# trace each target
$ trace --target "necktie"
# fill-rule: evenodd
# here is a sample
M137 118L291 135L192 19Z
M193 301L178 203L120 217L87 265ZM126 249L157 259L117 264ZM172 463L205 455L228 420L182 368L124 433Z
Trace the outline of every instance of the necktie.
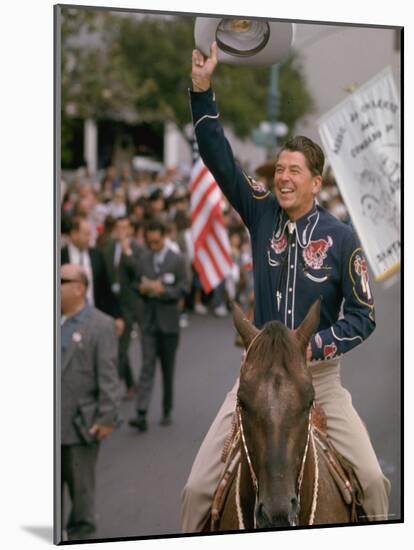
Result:
M120 242L117 241L115 245L114 255L114 259L113 280L112 289L115 294L118 294L120 291L121 276L120 267L122 251Z

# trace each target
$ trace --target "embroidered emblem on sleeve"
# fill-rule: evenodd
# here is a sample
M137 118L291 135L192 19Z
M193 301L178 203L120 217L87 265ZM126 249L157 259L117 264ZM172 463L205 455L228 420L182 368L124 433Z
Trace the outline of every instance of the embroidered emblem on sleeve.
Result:
M254 180L253 178L247 175L243 172L243 174L246 180L253 192L252 195L254 199L260 200L265 198L269 196L270 195L270 191L269 191L264 183Z
M353 285L353 291L354 295L359 302L367 307L371 308L370 317L373 321L373 299L369 283L369 276L367 262L364 256L361 248L357 248L351 255L349 262L349 275Z
M307 266L313 269L322 269L324 260L327 258L327 251L333 244L332 238L328 235L327 240L321 239L314 241L310 241L306 248L303 251L303 258Z
M334 357L337 351L337 347L335 343L333 342L330 344L328 344L324 346L324 350L323 351L324 357L326 360L330 359Z
M369 278L366 259L357 254L354 260L354 268L356 272L361 278L361 285L363 293L367 296L368 300L371 300L372 296L371 295L369 283Z

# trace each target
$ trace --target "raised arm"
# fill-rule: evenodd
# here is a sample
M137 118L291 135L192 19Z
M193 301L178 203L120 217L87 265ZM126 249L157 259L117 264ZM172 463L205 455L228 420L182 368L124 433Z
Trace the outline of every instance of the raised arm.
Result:
M248 177L235 160L231 147L224 135L216 102L211 87L212 76L217 65L217 44L213 43L210 50L210 56L205 58L200 51L194 50L192 54L192 71L191 75L193 88L190 94L193 122L198 143L200 155L204 163L213 175L221 189L232 205L239 213L247 227L252 230L255 221L261 217L258 211L265 208L266 199L274 200L265 186Z
M192 53L192 71L191 76L193 88L193 91L198 92L204 92L210 89L212 76L218 63L217 56L217 46L216 42L213 42L210 49L210 56L206 59L198 49L194 49Z

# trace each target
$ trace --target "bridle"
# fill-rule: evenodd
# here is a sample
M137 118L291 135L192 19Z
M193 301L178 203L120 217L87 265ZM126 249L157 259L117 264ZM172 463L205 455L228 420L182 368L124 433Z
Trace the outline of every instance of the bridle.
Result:
M300 507L300 493L302 485L306 460L310 444L312 447L314 462L314 479L311 511L307 525L313 525L316 511L318 497L319 483L319 467L318 458L312 422L312 408L309 413L308 423L307 438L297 482L298 507ZM257 477L255 473L246 442L239 402L236 406L236 419L240 433L244 451L248 464L251 478L255 494L255 511L257 507L259 486ZM237 474L236 487L236 507L239 525L239 529L245 529L245 527L241 505L240 496L241 460L240 460ZM254 513L254 527L256 530L256 511Z
M309 516L308 525L313 525L318 501L319 483L319 466L318 457L313 429L312 418L312 413L313 403L309 412L308 423L307 438L297 482L298 510L300 507L300 492L302 485L306 460L310 445L312 446L312 450L314 461L314 479L312 501L311 511ZM259 487L257 477L255 473L246 442L241 414L239 401L237 401L236 408L236 420L241 437L243 447L248 464L251 478L255 492L254 523L254 528L256 528L256 511ZM236 483L236 507L239 524L239 529L245 529L243 515L241 506L240 495L241 459L238 468ZM261 332L258 332L252 339L245 352L244 360L246 364L248 355L256 339L260 336Z
M309 414L307 435L307 439L297 482L298 505L300 508L300 493L303 480L306 460L308 453L309 447L311 444L314 460L314 478L312 502L311 510L308 522L308 525L313 525L317 506L319 483L319 466L318 457L312 423L312 409ZM248 464L253 487L255 491L255 511L257 506L259 486L257 477L255 473L246 442L239 403L237 403L236 410L236 416L244 451ZM237 474L236 497L236 506L239 524L239 529L245 529L240 499L241 459L240 461ZM254 513L254 528L256 528L256 513Z

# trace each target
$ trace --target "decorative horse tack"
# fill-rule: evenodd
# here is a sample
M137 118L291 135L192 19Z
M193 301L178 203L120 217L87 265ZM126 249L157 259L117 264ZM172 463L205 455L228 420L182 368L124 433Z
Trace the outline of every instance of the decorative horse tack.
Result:
M312 502L312 510L309 519L309 525L313 525L316 510L318 494L318 482L319 478L318 459L313 432L311 412L309 414L308 435L297 484L298 486L298 495L300 499L300 491L303 480L305 461L306 461L310 440L312 443L312 448L313 452L315 469L314 478L314 488ZM248 463L251 477L256 496L255 501L255 508L256 508L258 496L258 484L257 477L254 470L244 436L243 425L239 406L237 404L236 412L236 416L238 420L239 430L244 450ZM239 525L239 529L245 529L242 512L240 504L240 481L241 461L238 466L236 496L236 506L238 511ZM256 519L254 515L254 528L256 528Z
M312 505L307 524L313 526L317 508L319 493L319 461L317 447L321 450L323 455L328 463L332 475L339 489L346 504L352 506L352 522L358 520L355 508L356 504L360 506L360 499L358 495L362 491L356 478L351 481L352 475L347 474L341 463L337 453L329 443L324 432L314 425L313 407L309 419L308 435L297 484L298 488L299 504L306 460L311 444L314 467ZM241 453L240 446L243 445L245 455L249 465L249 469L257 500L258 484L244 436L240 410L238 405L235 412L235 424L226 454L227 458L224 472L215 493L211 514L211 531L216 530L220 517L221 509L231 481L233 476L236 475L236 481L235 502L237 513L239 529L244 531L245 527L240 497Z
M357 521L358 492L352 485L353 478L347 464L342 463L326 437L326 423L322 413L317 415L310 375L305 358L308 337L317 325L318 312L314 305L299 328L292 332L278 322L268 323L261 332L244 318L240 310L233 313L236 327L243 341L246 350L240 376L240 383L231 439L227 439L224 472L215 494L212 509L210 530L234 530L331 523L342 523ZM307 412L307 418L303 417L302 410Z

